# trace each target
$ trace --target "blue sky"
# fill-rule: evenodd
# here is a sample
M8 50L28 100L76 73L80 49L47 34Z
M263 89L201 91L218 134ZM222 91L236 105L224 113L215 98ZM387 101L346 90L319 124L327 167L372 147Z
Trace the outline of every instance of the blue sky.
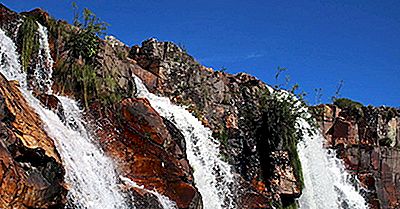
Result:
M335 91L339 82L344 81L341 96L348 97L366 104L395 106L400 107L400 1L396 0L375 1L363 0L342 0L310 1L302 0L290 1L282 0L278 1L256 0L251 1L225 0L114 0L82 1L77 1L78 6L89 8L103 20L111 24L107 31L129 45L138 44L151 37L182 44L192 55L204 65L218 69L225 67L229 73L247 72L270 84L275 84L275 74L278 66L288 68L286 74L290 75L292 83L297 83L309 94L308 99L312 104L316 102L314 89L322 87L322 102L329 102ZM24 11L39 7L45 9L54 17L71 21L72 17L71 1L63 0L1 0L3 4L16 11Z

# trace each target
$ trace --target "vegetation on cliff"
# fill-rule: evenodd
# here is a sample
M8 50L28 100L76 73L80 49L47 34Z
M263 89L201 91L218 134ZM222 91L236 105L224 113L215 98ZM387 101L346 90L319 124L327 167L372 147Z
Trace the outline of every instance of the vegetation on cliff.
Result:
M356 120L357 120L361 118L364 114L362 109L364 106L360 103L347 98L336 98L333 100L333 104L344 110L348 111L352 116L353 114Z
M301 130L298 123L301 118L313 124L313 119L308 116L306 103L302 98L302 94L296 94L297 85L287 92L278 90L272 92L265 90L258 80L244 76L235 76L225 73L225 67L218 72L209 72L187 55L184 49L180 50L174 49L173 44L166 44L156 43L152 46L166 49L161 60L156 60L151 56L145 63L142 55L128 57L134 63L143 61L140 70L146 70L157 76L158 81L172 82L179 81L179 85L170 85L174 98L182 100L178 103L187 105L190 111L214 131L214 137L220 140L224 148L229 149L243 151L243 155L237 153L239 159L245 159L239 163L250 165L249 156L255 153L259 154L264 183L278 174L272 170L274 165L280 164L280 161L272 162L271 152L284 151L288 153L290 161L299 188L304 188L301 164L297 151L297 145L307 130ZM112 59L127 60L126 55L129 50L109 49L110 56L104 52L102 47L108 43L101 40L107 25L88 9L84 9L82 15L77 12L78 8L74 4L75 12L74 26L50 18L47 23L50 34L56 41L54 50L56 62L54 75L55 83L63 93L74 95L83 102L88 112L92 102L97 102L105 106L111 106L116 104L126 95L120 91L126 86L120 84L120 74L115 74L124 70L119 64L123 61L113 63L110 68L104 64ZM19 35L22 65L26 71L32 62L32 57L38 49L38 38L36 32L38 27L36 18L28 15L20 28ZM363 116L366 107L349 99L335 97L334 104L359 118ZM154 67L157 63L166 62L166 58L172 60L167 65L176 77L167 77L163 81L157 68L152 72L144 66ZM393 117L400 114L396 111L389 111L383 118L387 122ZM291 199L283 204L283 208L297 208L296 204ZM389 146L393 143L390 138L383 138L378 142L385 146ZM246 134L256 132L257 152L253 150L252 135ZM99 64L100 57L112 57L105 60ZM279 68L277 77L287 69ZM149 133L144 133L146 141L150 141ZM240 110L238 114L233 109L228 111L231 106ZM233 159L232 154L227 159L232 165ZM282 204L274 202L274 206L281 208ZM139 139L136 149L142 149ZM215 101L220 101L218 108L214 105ZM128 66L129 77L132 69ZM245 168L242 173L250 173ZM173 97L164 93L159 93L165 96ZM134 91L126 88L127 93ZM242 141L235 139L243 136ZM255 180L247 177L246 181ZM259 103L261 112L258 114ZM64 56L58 56L60 51ZM226 121L231 123L229 128ZM180 87L182 91L176 91ZM277 86L279 90L283 87Z
M87 62L92 62L92 58L97 54L99 48L100 40L100 36L104 35L108 25L107 23L100 20L90 9L84 8L81 16L79 12L76 3L73 3L74 13L74 18L73 25L77 28L71 35L67 45L70 50L70 55L77 59L82 59Z
M316 124L314 120L308 112L308 106L303 98L304 98L305 92L296 93L299 87L296 83L289 91L281 90L275 90L272 92L265 92L261 100L262 110L262 123L257 132L258 136L257 147L260 153L266 153L260 155L261 166L263 169L263 175L264 179L271 179L275 174L272 168L273 159L270 153L278 151L286 151L289 156L290 165L293 169L294 175L297 181L297 185L301 191L304 187L303 174L300 159L297 150L297 145L302 139L304 134L311 134ZM282 208L297 208L297 204L291 199L286 200L282 200ZM301 120L305 120L312 125L312 129L301 129L299 122ZM282 88L281 84L275 87ZM278 71L277 76L278 78L280 71Z
M306 115L306 111L302 102L294 97L285 92L280 91L276 91L265 96L262 102L263 107L262 124L259 130L259 135L260 137L258 141L259 144L258 149L271 152L277 150L282 150L289 151L291 162L296 174L295 174L298 179L302 187L303 185L302 179L301 165L297 151L297 143L301 140L304 133L298 127L298 119L309 119ZM263 163L271 163L269 156L265 155L260 158L265 158ZM271 175L268 171L264 175L267 177ZM264 169L270 166L263 165Z
M98 75L99 64L96 55L98 55L102 41L100 37L104 35L107 28L108 24L100 20L93 12L86 8L80 13L77 5L73 2L74 14L74 19L73 24L74 26L67 35L59 22L52 22L50 29L57 36L62 35L66 37L65 47L68 51L68 56L66 57L60 58L56 64L56 70L55 71L56 77L62 78L61 81L63 84L61 88L62 92L66 91L71 92L82 91L82 99L86 109L89 109L89 104L93 101L98 101L104 106L111 106L120 101L121 97L117 92L117 84L111 75ZM105 88L109 91L104 91Z

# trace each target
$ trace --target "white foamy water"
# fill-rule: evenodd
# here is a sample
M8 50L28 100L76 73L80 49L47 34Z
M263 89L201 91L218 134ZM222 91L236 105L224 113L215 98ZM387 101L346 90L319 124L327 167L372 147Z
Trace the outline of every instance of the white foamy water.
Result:
M17 54L17 50L16 46L10 38L6 36L5 32L0 28L0 66L0 72L9 80L18 80L21 86L26 86L26 74L22 72L21 66L19 62L19 55Z
M336 158L334 151L323 148L324 139L321 133L318 132L310 136L305 134L303 141L298 144L298 150L303 172L305 187L299 201L301 209L364 209L368 208L365 200L356 189L357 185L357 182L353 183L351 181L351 175L346 171L342 161ZM310 128L309 124L303 120L301 120L300 125L303 130Z
M65 179L69 188L68 198L70 203L73 208L98 209L112 209L127 208L125 201L124 195L117 186L118 181L113 162L94 144L90 134L85 128L81 115L81 111L78 107L75 101L64 97L59 97L66 114L66 119L70 125L65 125L55 113L41 106L39 102L28 89L26 80L26 76L21 67L19 61L19 57L16 51L16 47L12 40L6 36L4 32L0 28L0 72L9 80L17 80L20 84L20 90L30 105L38 114L44 123L45 129L51 138L54 139L57 149L61 156L66 172ZM46 59L51 59L49 53L45 53ZM45 63L52 63L52 61L48 60ZM41 47L46 48L45 44Z
M152 194L156 197L163 208L164 209L178 209L175 202L172 201L167 197L163 195L162 195L156 191L152 190L145 189L144 186L140 186L134 182L130 179L122 176L120 176L120 179L126 184L131 187L138 188L139 188Z
M194 178L195 184L202 196L204 208L209 209L236 208L234 196L232 190L236 188L233 175L231 171L231 166L220 158L219 142L213 138L211 130L203 126L201 122L183 107L172 104L168 98L160 97L153 94L148 91L142 82L138 77L134 76L139 97L147 98L150 102L152 107L156 109L159 114L174 123L184 136L186 143L186 153L190 164L194 170Z
M51 86L52 84L52 75L53 59L51 58L51 54L48 41L48 33L46 27L42 26L41 24L37 23L38 24L39 44L39 48L36 66L35 67L34 74L35 80L33 80L39 88L40 91L46 93L51 94L52 92Z

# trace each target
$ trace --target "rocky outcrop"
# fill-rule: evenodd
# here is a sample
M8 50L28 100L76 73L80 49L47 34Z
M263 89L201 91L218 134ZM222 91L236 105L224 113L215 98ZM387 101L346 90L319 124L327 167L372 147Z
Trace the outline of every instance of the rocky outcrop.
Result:
M150 91L170 97L176 103L190 106L189 110L199 118L204 124L213 130L215 138L219 139L227 160L235 166L235 170L240 174L240 180L243 184L244 190L242 199L255 200L254 204L249 202L249 208L258 205L262 208L267 208L273 199L279 202L279 195L272 195L272 186L272 176L263 180L259 158L260 152L256 149L257 141L256 130L260 127L261 111L260 98L267 92L267 86L256 78L246 74L233 75L213 70L205 67L196 62L192 57L173 43L165 42L159 42L153 39L143 42L142 46L128 47L113 37L108 37L104 40L99 40L99 47L96 54L90 62L84 59L70 56L71 49L68 44L72 34L79 29L64 22L52 19L46 12L38 9L22 14L27 17L31 17L48 28L51 53L54 60L53 81L54 79L53 91L63 95L69 95L85 104L88 118L92 117L99 121L108 121L98 125L115 124L105 135L115 136L115 142L131 138L128 142L123 141L130 150L132 145L143 146L143 149L158 147L160 153L165 152L168 157L179 163L169 168L173 169L177 168L180 172L170 171L179 178L183 178L182 182L194 188L189 165L186 159L183 139L175 140L181 134L168 120L162 120L175 142L171 144L160 144L161 141L171 141L166 134L159 136L148 134L149 128L139 129L142 133L133 137L119 117L125 118L118 108L120 101L135 97L135 87L132 75L137 75L145 82ZM124 169L140 170L141 164L131 160L132 154L124 156L116 153L117 146L110 149L108 137L102 137L102 145L119 161L126 161ZM56 112L62 119L63 111L52 97L38 92L40 101ZM151 186L172 199L180 201L172 192L168 193L164 188L167 183L163 182ZM198 191L194 190L181 198L187 198L180 206L185 207L192 201L196 202L199 198L192 195ZM143 144L142 139L151 136L154 141L151 145ZM286 191L286 196L294 198L298 196L297 189L292 195ZM21 17L16 16L13 20L7 21L7 25ZM166 157L155 156L160 162ZM144 154L148 156L147 150L141 150ZM141 181L132 175L131 179ZM87 74L82 77L81 70ZM261 153L265 156L273 153ZM151 181L142 183L151 185ZM278 188L275 191L285 191ZM125 138L124 133L130 136ZM275 172L282 173L274 168ZM164 171L160 168L157 172ZM28 69L28 79L30 73Z
M63 179L64 171L61 164L60 157L56 151L53 140L47 136L46 132L42 129L43 125L38 116L23 97L16 82L8 81L0 73L0 208L47 208L62 207L65 201L66 190L63 185Z
M251 115L255 109L259 109L257 101L252 102L254 98L260 97L266 88L264 84L249 75L243 74L235 76L219 72L214 74L211 70L197 64L206 74L203 80L212 79L216 86L204 85L205 91L201 91L194 89L200 86L198 82L190 88L197 92L189 92L183 95L188 98L201 98L203 93L213 89L220 88L209 93L210 97L215 94L219 104L211 105L215 101L203 100L205 101L179 99L180 96L172 98L186 104L191 104L190 111L194 112L206 125L215 127L215 134L218 138L229 134L240 138L236 140L227 140L225 146L226 156L232 156L231 161L237 163L243 175L252 176L244 179L249 183L251 178L259 180L257 175L260 169L258 163L257 152L249 151L250 147L257 146L251 137L247 142L242 141L247 138L246 134L253 134L255 126L248 127L250 123L246 126L247 133L242 133L238 127L239 115L234 113L240 112L239 108L230 104L229 98L238 95L244 95L247 99L246 103L247 113ZM161 82L157 73L143 68L141 60L132 56L132 49L112 37L107 37L105 41L101 41L99 52L95 59L95 79L96 87L89 96L90 113L95 115L96 120L100 119L108 123L123 124L119 119L123 114L114 114L120 111L117 104L122 100L134 97L135 87L132 75L134 74L142 78L149 88L154 92ZM68 49L61 43L56 49L59 56L55 57L56 67L53 77L55 81L54 90L63 94L71 95L82 100L83 90L77 80L70 77L71 64L64 64L68 56ZM187 174L190 167L184 155L184 140L181 136L175 143L164 145L159 148L159 152L173 153L172 157L181 164L176 167ZM198 201L198 193L188 193L178 198L179 193L164 191L164 183L152 183L143 181L143 184L137 179L130 177L142 185L147 184L161 193L178 202L182 208L188 207L191 201ZM119 146L109 149L107 140L103 140L107 150L119 161L126 161L126 165L132 164L130 170L141 169L139 164L131 160L129 155L124 157L116 154L115 148ZM109 128L109 130L117 130L125 134L111 133L104 134L118 136L116 141L132 137L123 136L131 132L125 132L126 126ZM170 122L164 119L164 123L171 135L176 137L181 134ZM153 146L143 146L138 138L125 143L141 146L141 152L145 152ZM204 101L208 104L206 109L202 110L212 113L212 124L200 111ZM247 197L259 201L254 205L268 205L263 208L269 207L270 198L258 198ZM162 134L157 137L152 135L154 142L169 141L168 135ZM245 184L250 187L245 194L250 196L258 193L250 184ZM245 124L245 120L254 122L257 116L251 117L242 117L240 124ZM145 138L149 136L149 128L144 128L139 138ZM190 181L184 180L185 184L190 185L183 191L188 191L194 184L189 177ZM177 86L163 86L158 89L168 91ZM179 76L191 75L191 71L186 71ZM232 88L228 87L224 82L228 82L232 80ZM169 80L181 79L180 77L170 77L164 79ZM179 198L186 198L186 202L181 204ZM242 87L236 87L235 82L241 83ZM244 101L234 101L242 106ZM183 86L175 94L181 93ZM265 196L266 191L258 191ZM197 68L192 68L193 72L197 72ZM180 145L179 149L175 148L176 144ZM163 158L158 155L153 158ZM190 57L184 53L177 56L183 55ZM259 197L264 197L259 192ZM59 40L65 40L62 36ZM184 61L178 60L184 65ZM212 107L217 109L211 111ZM231 92L231 88L236 89ZM220 92L222 87L224 91ZM155 132L160 131L158 128Z
M143 42L141 46L135 46L131 48L129 57L135 60L147 73L136 73L144 82L150 91L169 97L173 102L183 105L213 131L213 135L221 142L222 151L230 164L234 165L235 169L246 182L253 182L253 188L266 195L273 192L278 199L280 194L293 201L301 192L297 178L292 178L288 181L273 180L274 176L283 174L282 170L274 169L275 165L279 166L279 161L273 162L271 166L264 167L260 165L260 155L273 155L272 151L284 151L276 150L264 151L257 149L258 144L257 140L261 137L267 140L268 136L258 136L257 132L262 126L262 97L269 94L268 88L264 83L252 76L242 73L234 75L204 67L178 46L170 42L160 42L155 39L150 39ZM271 170L273 174L268 176L263 176L263 169ZM290 181L297 182L289 186ZM293 168L289 165L288 171ZM287 182L282 184L276 182ZM261 187L256 185L267 185Z
M0 28L1 28L6 32L7 36L12 38L12 39L16 40L18 32L18 25L20 25L22 21L21 20L19 14L9 9L0 3Z
M318 107L323 113L320 119L320 123L327 142L327 146L333 148L337 149L338 156L343 159L348 170L352 173L356 175L365 189L364 194L370 204L371 208L400 208L399 194L400 186L399 180L400 170L399 163L400 151L399 147L400 143L400 113L399 109L382 107L378 108L368 106L359 108L345 107L341 109L333 105L326 105Z
M165 195L177 203L179 208L189 208L198 209L202 208L202 203L200 194L193 185L193 180L192 171L186 158L185 151L184 141L183 137L177 129L171 123L164 119L152 108L147 100L143 99L126 99L121 102L119 109L119 119L118 126L113 129L109 127L100 130L98 135L102 136L102 143L107 151L119 162L123 175L149 190L156 190L160 193ZM109 133L109 130L114 130L116 129L120 130L117 132Z

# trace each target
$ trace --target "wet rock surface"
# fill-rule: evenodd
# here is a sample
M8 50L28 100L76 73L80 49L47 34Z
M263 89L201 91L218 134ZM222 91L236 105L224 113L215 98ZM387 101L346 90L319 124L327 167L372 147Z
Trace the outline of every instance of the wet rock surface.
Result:
M118 161L124 176L132 180L138 184L149 190L155 190L168 197L175 202L179 208L194 208L198 209L202 208L202 203L200 194L194 186L193 181L192 171L182 149L182 136L173 125L164 119L152 108L147 100L143 99L126 99L121 102L119 109L121 115L119 121L120 126L112 128L120 131L108 134L110 127L102 129L99 134L103 139L102 143L108 153Z
M7 81L0 73L0 208L45 208L64 207L66 191L64 187L63 179L64 173L59 156L55 149L52 139L50 139L42 128L43 125L38 116L28 105L18 88L18 84L12 81Z

